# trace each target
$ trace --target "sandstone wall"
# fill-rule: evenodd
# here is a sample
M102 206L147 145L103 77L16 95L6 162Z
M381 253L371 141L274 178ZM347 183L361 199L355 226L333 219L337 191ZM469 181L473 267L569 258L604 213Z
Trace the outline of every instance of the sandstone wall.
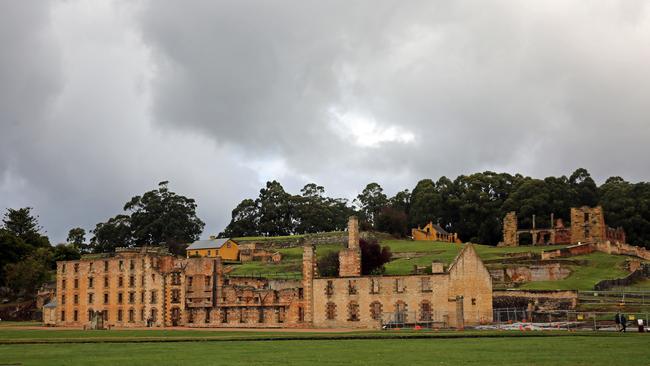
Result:
M151 255L143 255L136 257L121 257L97 259L84 259L76 261L58 262L56 279L57 283L56 325L75 326L83 327L90 323L89 311L104 311L105 322L106 326L131 327L144 326L153 308L158 315L155 325L163 326L163 302L164 290L163 277L157 270L158 259ZM152 292L154 297L156 301L152 303Z
M314 312L313 324L317 327L339 327L376 328L383 322L394 321L399 316L404 323L411 323L431 321L440 326L462 327L466 325L490 322L492 318L492 285L489 273L471 246L466 246L449 268L449 272L428 275L390 276L372 276L341 278L321 278L313 280ZM377 308L382 315L377 317Z
M561 258L574 256L583 255L591 253L595 250L593 245L587 243L585 244L574 245L564 248L552 250L548 250L542 251L541 256L541 260L547 260L555 258Z
M507 283L519 283L535 281L554 281L563 279L569 276L571 273L570 269L562 266L558 263L552 263L550 264L518 265L507 266L500 268L490 268L489 271L493 281Z
M516 213L513 211L507 214L504 218L503 223L503 246L518 246L518 236L517 234L518 226Z
M597 242L604 241L606 236L606 227L602 207L598 206L592 208L585 206L578 208L571 208L571 242L574 243Z

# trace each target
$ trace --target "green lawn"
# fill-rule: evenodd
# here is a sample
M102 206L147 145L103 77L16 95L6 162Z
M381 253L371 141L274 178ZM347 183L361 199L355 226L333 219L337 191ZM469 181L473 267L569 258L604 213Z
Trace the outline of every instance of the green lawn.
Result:
M520 288L525 289L529 289L548 290L552 289L569 290L593 290L594 285L600 281L606 279L613 279L627 276L630 273L623 269L623 263L627 258L626 256L610 255L599 252L596 252L586 255L571 257L572 260L587 260L587 265L569 265L572 271L571 275L564 280L554 281L541 281L531 282L521 285Z
M637 334L592 334L586 335L566 334L546 337L529 336L500 338L399 339L303 340L263 341L193 342L112 343L92 344L71 343L67 344L38 344L0 345L0 364L43 365L275 365L455 365L463 364L476 365L607 365L615 364L636 365L648 365L648 336Z

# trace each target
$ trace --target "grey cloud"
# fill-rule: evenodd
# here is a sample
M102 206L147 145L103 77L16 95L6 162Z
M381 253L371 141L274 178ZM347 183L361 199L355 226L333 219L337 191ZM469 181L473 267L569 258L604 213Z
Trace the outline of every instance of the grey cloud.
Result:
M35 205L51 235L60 241L71 226L89 227L119 212L124 201L168 178L177 191L196 198L209 233L220 231L227 222L231 208L244 197L255 196L264 179L278 179L293 193L310 180L325 186L332 195L353 198L369 181L377 181L390 192L413 187L419 178L461 175L487 169L539 176L569 174L577 167L586 167L600 180L615 174L634 180L648 180L650 89L650 14L645 1L559 1L537 2L505 1L326 1L267 2L263 1L178 1L115 2L107 0L85 7L80 1L3 3L0 13L0 178L0 206ZM333 123L336 114L361 117ZM361 147L371 138L384 140Z
M296 170L323 177L340 165L358 170L361 182L375 176L391 186L389 171L406 164L412 181L422 176L453 175L479 169L507 167L531 174L562 174L582 165L605 177L608 169L600 169L597 146L607 144L625 145L630 133L607 133L610 129L636 130L635 143L649 136L643 129L649 72L643 65L648 55L648 16L645 4L612 1L587 4L576 2L525 3L512 1L490 3L464 2L374 2L281 3L229 2L157 3L142 13L143 35L163 64L155 93L154 114L167 126L198 129L219 141L237 144L253 155L277 154L285 157ZM371 114L381 123L401 125L419 136L413 146L385 146L375 152L341 142L326 128L328 108L334 105ZM635 149L610 150L612 164L627 162ZM634 170L647 169L647 162L637 159ZM572 152L579 145L586 154Z

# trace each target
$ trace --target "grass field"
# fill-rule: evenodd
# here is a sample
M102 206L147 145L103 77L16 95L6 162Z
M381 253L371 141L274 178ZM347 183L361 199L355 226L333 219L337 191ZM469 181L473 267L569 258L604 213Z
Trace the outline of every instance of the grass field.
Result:
M19 340L52 339L70 343L60 344L0 344L0 360L0 364L43 365L298 365L451 365L459 364L492 365L608 365L616 363L628 365L649 365L650 355L647 347L649 338L646 334L526 332L442 332L379 332L329 333L233 332L178 330L108 331L48 330L1 330L0 343L13 339ZM287 339L269 341L269 335ZM93 338L100 343L79 343ZM330 339L350 336L362 339ZM151 337L160 337L168 342L157 341ZM247 337L251 340L236 340L236 337ZM261 342L253 339L268 339ZM396 335L404 338L393 339Z

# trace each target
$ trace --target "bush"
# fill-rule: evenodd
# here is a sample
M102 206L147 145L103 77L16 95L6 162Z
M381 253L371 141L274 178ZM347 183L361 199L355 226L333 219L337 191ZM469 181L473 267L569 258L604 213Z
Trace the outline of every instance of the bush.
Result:
M318 267L319 275L323 277L333 277L338 276L339 268L339 252L331 252L326 255L318 259L318 264L317 262Z
M360 239L361 257L362 266L361 270L363 275L374 274L380 274L384 272L384 268L383 265L391 260L392 254L388 246L381 247L376 239L364 240L366 239Z

